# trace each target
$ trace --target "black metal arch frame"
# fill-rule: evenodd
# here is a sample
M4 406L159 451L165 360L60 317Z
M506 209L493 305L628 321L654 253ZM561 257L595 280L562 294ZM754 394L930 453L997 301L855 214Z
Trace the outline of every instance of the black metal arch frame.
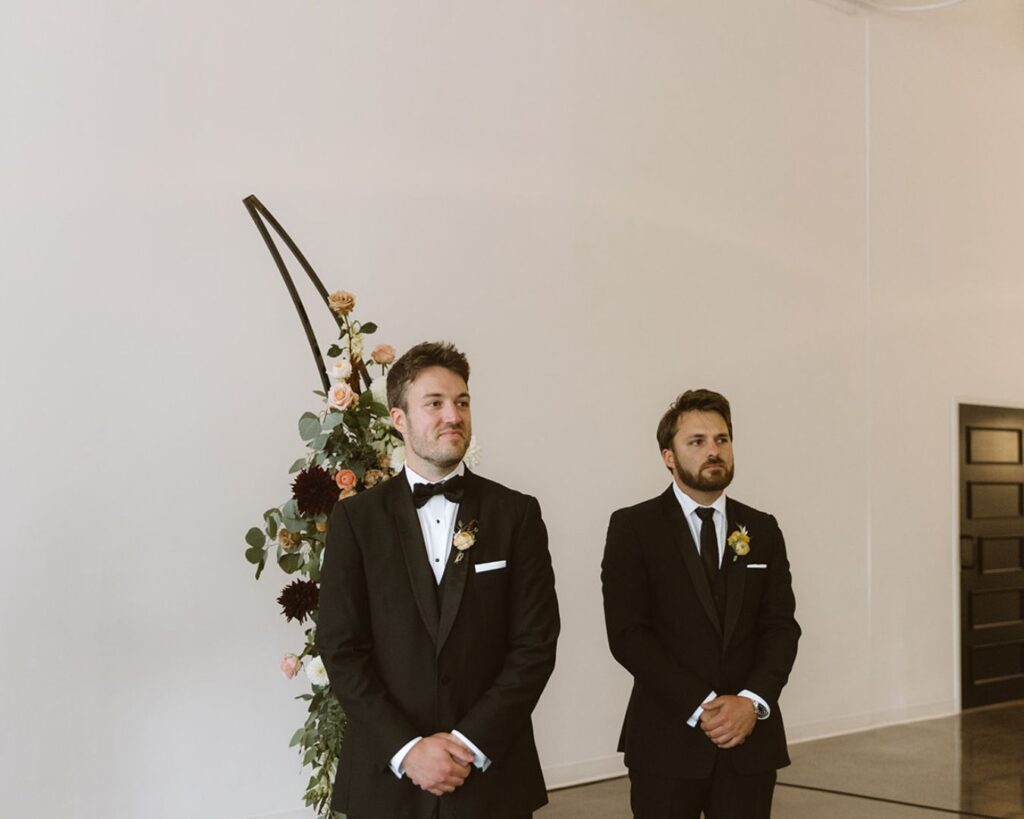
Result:
M326 305L330 311L329 294L313 268L299 248L280 224L254 194L244 198L243 203L256 225L270 253L287 288L299 317L316 364L325 394L330 390L330 381L328 377L324 360L304 306L282 256L267 226L270 225L300 264Z

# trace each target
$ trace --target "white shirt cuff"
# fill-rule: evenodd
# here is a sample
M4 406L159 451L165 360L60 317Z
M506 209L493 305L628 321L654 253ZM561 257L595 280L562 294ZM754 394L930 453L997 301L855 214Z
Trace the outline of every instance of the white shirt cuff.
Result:
M481 771L486 771L492 761L474 744L463 734L457 730L452 730L451 734L461 741L474 755L473 765Z
M713 700L718 696L713 690L702 702L687 721L687 725L691 727L696 727L704 710L702 705Z
M414 745L420 741L423 737L415 737L402 747L391 759L389 766L395 776L400 779L404 776L404 772L401 767L405 758Z
M758 719L766 719L771 716L771 711L770 707L764 699L750 690L745 689L739 692L739 695L747 698L762 706L766 709L767 713L764 717L758 717Z

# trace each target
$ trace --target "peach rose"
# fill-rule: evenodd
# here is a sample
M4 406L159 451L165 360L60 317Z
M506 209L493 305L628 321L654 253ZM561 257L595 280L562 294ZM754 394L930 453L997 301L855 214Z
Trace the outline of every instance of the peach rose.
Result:
M328 405L335 409L344 410L351 406L356 399L356 395L348 383L342 382L332 386L328 394Z
M282 659L280 663L280 668L283 674L289 679L294 678L302 666L301 660L295 654L287 654Z
M373 361L381 365L391 364L395 359L395 350L393 346L386 344L382 344L375 347L371 354Z
M346 291L337 291L329 296L328 300L330 309L336 314L340 316L346 315L354 309L355 305L355 295Z
M338 488L343 490L352 489L356 486L358 479L355 473L350 469L341 469L336 475L335 478Z
M364 475L363 481L366 488L370 488L384 480L384 475L379 469L368 469Z

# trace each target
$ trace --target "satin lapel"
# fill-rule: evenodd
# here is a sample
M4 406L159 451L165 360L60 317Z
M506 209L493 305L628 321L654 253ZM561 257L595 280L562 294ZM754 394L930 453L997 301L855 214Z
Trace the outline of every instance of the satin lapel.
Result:
M453 627L464 593L468 575L475 561L473 555L476 545L462 553L462 559L458 560L459 553L453 546L442 581L444 586L436 646L439 655ZM475 520L478 524L478 538L487 536L486 523L482 524L479 520L480 511L479 482L473 474L467 469L465 473L465 493L457 511L455 531L459 531L460 525L466 526Z
M667 520L667 527L671 532L674 543L680 552L693 584L698 600L718 632L722 633L721 625L715 608L709 583L696 545L682 510L671 486L663 496L663 507Z
M420 524L412 498L412 494L404 470L387 481L390 498L391 510L396 523L412 590L423 621L433 641L438 643L438 610L435 577L430 567Z
M745 569L747 561L745 557L737 557L731 548L727 544L723 557L723 567L728 572L727 583L723 650L727 647L737 624L742 606L746 573ZM735 521L735 506L727 497L726 501L727 525L726 537L738 528L742 521Z

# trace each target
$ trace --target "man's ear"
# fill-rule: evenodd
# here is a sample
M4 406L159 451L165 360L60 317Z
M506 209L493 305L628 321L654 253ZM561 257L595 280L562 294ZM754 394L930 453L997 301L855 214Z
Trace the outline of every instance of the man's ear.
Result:
M662 455L663 461L667 469L674 474L675 462L674 452L670 449L663 449L661 453Z
M393 425L397 431L403 435L403 438L407 429L405 412L401 408L397 407L392 407L389 412Z

